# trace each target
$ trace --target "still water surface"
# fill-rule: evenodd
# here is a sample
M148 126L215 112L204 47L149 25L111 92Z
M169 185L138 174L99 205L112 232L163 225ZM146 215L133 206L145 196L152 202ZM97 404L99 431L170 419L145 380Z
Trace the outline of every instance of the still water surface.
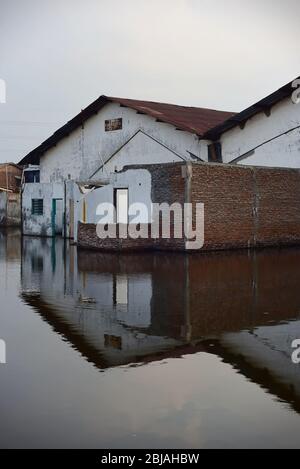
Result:
M290 249L194 255L163 254L121 255L82 252L60 239L21 238L18 231L0 232L0 337L7 343L7 365L0 365L1 398L0 403L0 448L37 448L118 448L300 447L300 366L291 362L291 342L300 336L300 249Z

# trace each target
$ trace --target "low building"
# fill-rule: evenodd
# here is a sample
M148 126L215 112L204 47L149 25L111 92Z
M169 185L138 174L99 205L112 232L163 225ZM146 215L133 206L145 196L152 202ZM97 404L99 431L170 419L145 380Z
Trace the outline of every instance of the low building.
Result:
M75 196L75 224L79 226L75 238L79 246L86 248L116 250L148 249L169 250L198 250L202 251L273 246L293 245L300 244L300 170L285 168L268 168L218 164L192 163L182 164L174 163L162 165L151 165L128 167L112 176L108 184L101 187L95 187L88 193ZM184 225L189 214L185 212L188 203L192 209L191 218L193 233L186 230ZM163 215L159 218L155 217L154 210L159 204ZM119 191L126 199L126 203L117 201ZM103 238L98 235L106 229L107 237ZM115 213L109 213L109 206L115 207ZM140 234L130 234L130 229L137 230ZM125 236L122 228L125 224ZM163 208L170 208L170 213Z
M76 240L78 221L84 219L77 215L77 205L85 196L80 187L87 185L99 187L105 185L113 175L121 171L126 166L140 164L147 165L194 161L208 161L208 143L201 140L200 136L212 126L216 125L234 114L228 112L158 103L102 96L94 102L19 162L26 167L25 174L35 165L40 165L39 183L35 180L26 180L22 196L23 234L29 235L54 236L59 233Z
M0 165L0 191L8 191L16 193L20 192L22 175L23 170L22 167L13 163L5 163Z
M21 167L12 163L7 163L3 164L0 164L0 226L21 226L21 197L20 192L22 176L23 171Z

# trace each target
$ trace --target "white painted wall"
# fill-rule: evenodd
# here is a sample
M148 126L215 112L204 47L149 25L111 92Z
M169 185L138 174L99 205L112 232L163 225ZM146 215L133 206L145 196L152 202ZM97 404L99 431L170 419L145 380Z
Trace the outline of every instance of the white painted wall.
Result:
M84 128L79 128L62 140L54 147L48 150L41 158L40 164L41 172L41 182L58 182L66 179L83 180L89 179L96 170L140 130L157 140L159 143L150 143L149 137L139 133L126 149L122 151L116 160L111 162L109 170L115 165L120 166L130 160L131 164L151 163L155 162L159 163L181 160L176 154L178 154L184 159L191 159L188 151L207 161L208 153L206 141L199 141L197 136L188 132L178 131L174 126L162 123L147 115L137 114L134 110L123 107L116 103L109 103L96 115L87 120L84 124ZM105 132L105 119L123 118L123 130Z
M245 128L243 130L238 126L231 130L223 134L221 138L223 162L228 163L252 150L259 145L285 132L298 126L299 128L268 143L255 150L254 154L238 162L238 164L274 167L291 167L300 168L300 104L294 104L290 98L286 98L274 106L271 110L271 115L268 117L262 112L247 121Z
M174 162L180 162L184 161L183 157L167 148L151 137L141 131L138 131L133 138L124 145L120 149L93 177L93 180L113 172L122 170L124 166L139 164L154 164Z
M45 236L49 237L53 236L51 219L52 209L52 199L64 199L64 185L57 183L40 184L38 183L28 183L30 184L25 184L22 197L22 207L23 229L23 234L28 235ZM43 215L32 215L32 199L43 199L44 203L44 211Z
M97 207L102 203L114 203L114 189L119 188L128 188L129 206L136 203L143 204L147 208L147 212L141 214L136 222L137 223L149 223L151 219L152 202L151 197L151 173L144 169L129 169L124 172L111 174L110 179L110 183L85 195L77 193L76 206L76 212L75 225L77 226L78 221L83 221L83 204L85 200L86 207L87 223L97 224L101 218L97 213ZM112 217L107 219L106 223L115 223ZM78 238L75 235L75 240Z

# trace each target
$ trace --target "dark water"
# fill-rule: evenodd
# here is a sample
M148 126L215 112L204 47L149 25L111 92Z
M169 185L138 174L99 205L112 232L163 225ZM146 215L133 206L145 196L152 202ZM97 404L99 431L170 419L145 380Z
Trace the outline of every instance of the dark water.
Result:
M300 249L292 249L194 255L157 254L137 255L118 255L80 252L62 240L27 238L21 240L18 231L0 232L0 337L7 343L7 365L0 364L1 397L0 402L0 447L68 447L121 448L300 447L300 365L293 364L291 358L291 342L300 336Z

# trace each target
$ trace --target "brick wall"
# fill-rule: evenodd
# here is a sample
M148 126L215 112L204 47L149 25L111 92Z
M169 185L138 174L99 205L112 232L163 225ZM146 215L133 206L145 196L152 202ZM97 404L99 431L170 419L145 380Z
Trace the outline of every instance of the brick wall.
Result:
M234 247L238 248L245 247L251 244L253 239L253 222L254 188L253 173L251 169L245 168L238 166L231 166L212 164L210 165L193 165L192 173L191 194L191 201L194 203L204 203L205 217L205 240L204 249L224 249Z
M257 191L257 224L255 232L257 246L296 244L300 242L300 171L291 169L288 170L274 169L267 170L263 168L254 168Z
M15 165L11 164L0 164L0 188L4 189L8 189L14 192L18 192L20 187L20 179L22 175L22 169Z
M153 203L161 204L166 202L171 205L174 203L179 203L183 206L185 202L186 194L185 195L186 184L186 180L183 176L182 172L183 164L176 164L156 165L150 167L152 183L152 192L151 197ZM170 231L170 239L163 239L161 235L162 228L160 219L160 239L155 242L155 247L159 249L172 250L184 250L185 246L185 242L184 238L180 239L174 237L174 220L171 216Z
M155 165L130 167L130 169L143 167L151 172L152 182L151 197L153 203L181 203L188 202L204 204L205 216L205 241L202 251L212 250L270 246L300 244L300 170L271 168L264 168L218 164L208 164L192 163L191 180L185 174L186 164L175 164ZM153 249L174 250L185 250L185 238L177 239L173 237L173 222L171 226L171 239L150 239L108 239L102 240L97 237L95 225L79 223L78 243L81 247L98 249L119 250ZM151 226L146 226L149 231Z
M78 227L78 245L83 248L94 249L102 249L110 251L119 251L124 250L128 251L133 250L143 250L152 249L156 241L149 238L145 239L139 238L134 240L130 238L123 239L118 237L114 238L108 238L102 239L97 236L96 225L87 223L83 223L79 222ZM148 229L149 225L146 225L146 229Z
M202 202L205 206L205 239L204 250L269 246L280 245L290 245L300 243L300 170L288 169L249 167L222 165L203 165L195 164L193 170L191 196L193 203Z

